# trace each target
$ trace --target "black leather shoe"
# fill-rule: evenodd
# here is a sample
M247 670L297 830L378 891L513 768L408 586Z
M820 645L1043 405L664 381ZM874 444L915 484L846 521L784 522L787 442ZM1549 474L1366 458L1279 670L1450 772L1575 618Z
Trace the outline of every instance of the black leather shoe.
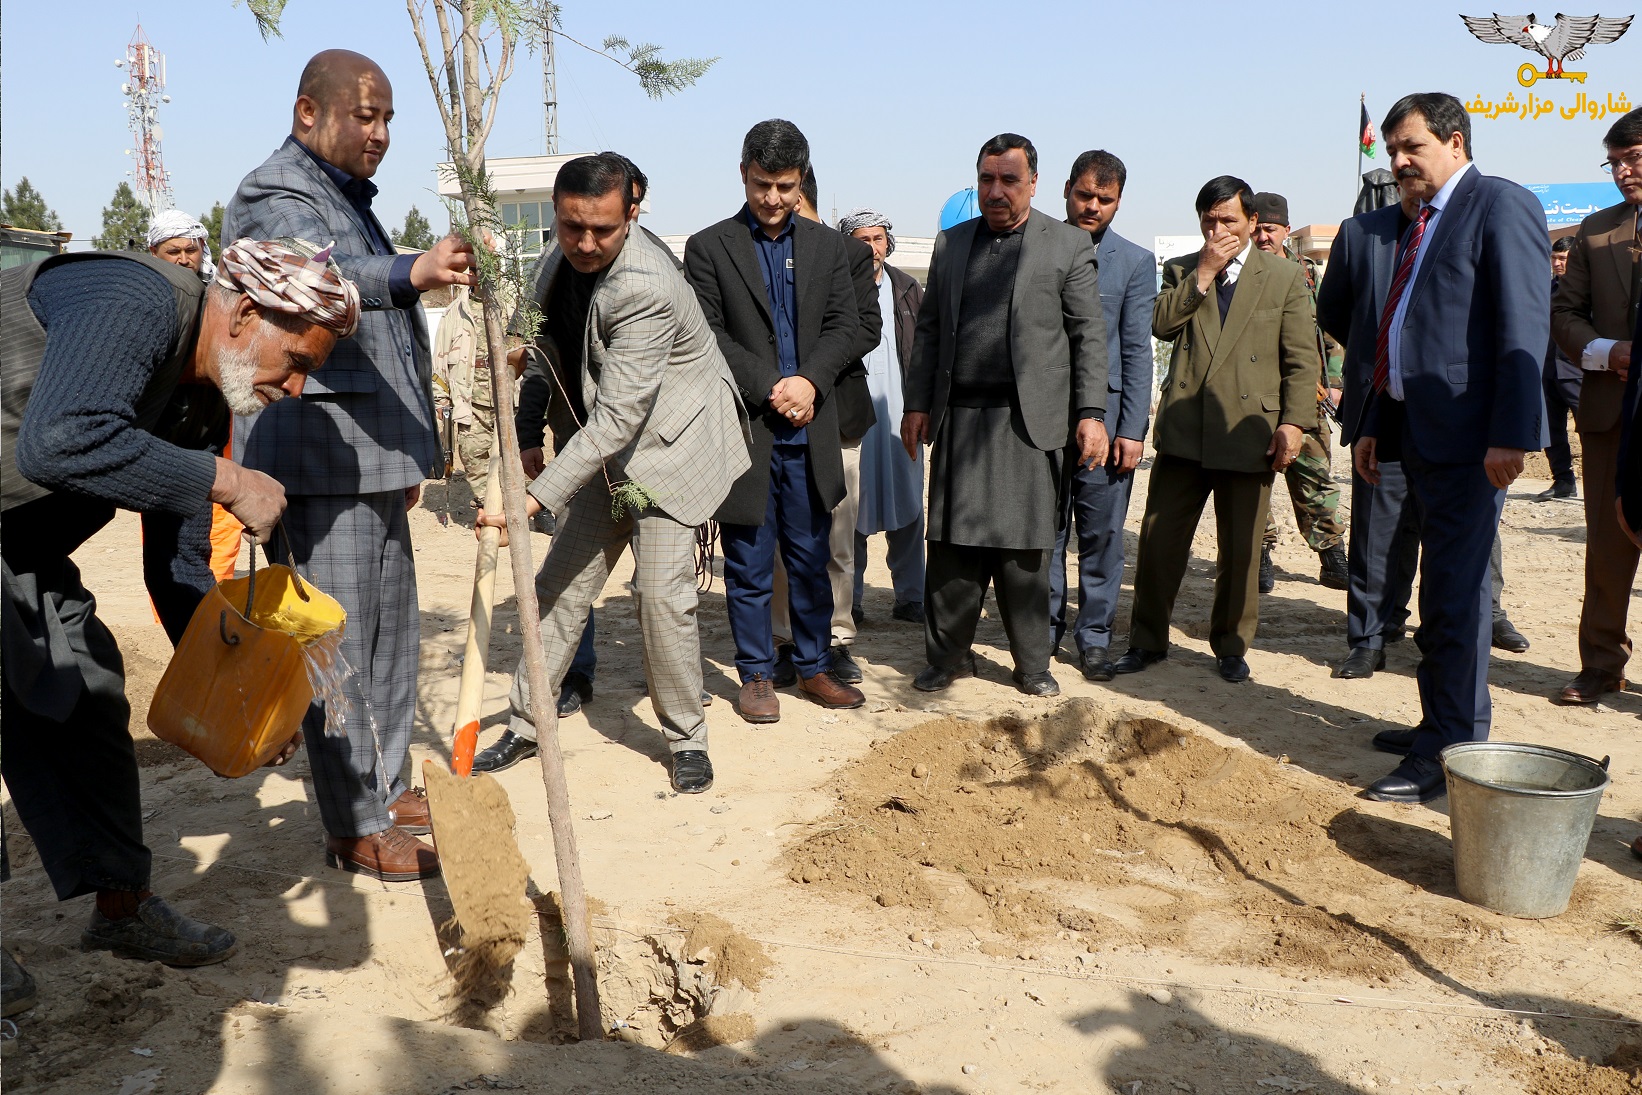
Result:
M1530 641L1516 629L1509 619L1502 617L1494 622L1492 628L1492 646L1514 653L1524 653L1530 649Z
M1113 667L1114 673L1118 675L1140 672L1167 658L1167 651L1150 651L1132 646L1128 651L1117 660Z
M1085 678L1091 681L1109 681L1113 679L1115 668L1109 656L1108 647L1098 646L1083 650L1080 655L1080 667Z
M562 717L572 715L579 711L584 703L593 699L593 681L579 672L567 673L562 685L557 704L557 714Z
M679 794L692 794L704 792L712 786L714 773L708 754L705 750L682 750L671 754L671 787Z
M152 894L139 904L134 915L112 921L94 906L90 923L81 935L81 950L109 950L118 956L158 962L177 967L195 967L219 963L231 957L237 949L236 937L225 929L187 917L173 909L161 898Z
M1258 571L1258 589L1261 594L1270 594L1275 588L1275 570L1271 555L1270 544L1262 544L1261 553Z
M795 646L789 643L778 644L771 680L776 687L791 687L797 683L798 673L793 658Z
M976 668L972 655L962 663L953 667L928 666L914 678L912 685L916 690L927 692L943 691L958 679L975 676Z
M474 757L472 771L494 773L506 770L523 761L536 756L538 751L538 743L522 738L507 729L495 743Z
M923 603L919 601L896 603L892 610L892 619L921 625L925 623L925 613Z
M1217 658L1217 668L1221 678L1229 683L1241 683L1249 680L1251 674L1248 664L1245 658L1241 656L1222 656Z
M1392 772L1368 787L1363 794L1366 798L1377 801L1412 803L1426 802L1446 794L1445 776L1441 764L1435 760L1411 754Z
M1321 567L1319 577L1320 584L1326 588L1337 590L1347 590L1349 581L1347 553L1343 545L1337 544L1332 547L1325 549L1319 553Z
M1353 648L1335 672L1335 677L1341 679L1367 679L1386 666L1386 658L1383 650L1363 646Z
M849 684L857 684L863 681L863 672L851 655L847 646L835 645L831 649L831 675L838 681Z
M1577 497L1577 486L1572 480L1554 482L1552 487L1536 496L1536 501L1541 501L1572 499Z
M1376 734L1372 740L1372 744L1375 749L1395 755L1408 755L1411 751L1417 728L1400 728L1382 731Z
M1018 690L1027 695L1037 697L1052 697L1060 694L1059 685L1048 670L1040 673L1024 674L1017 670L1012 673L1012 678Z

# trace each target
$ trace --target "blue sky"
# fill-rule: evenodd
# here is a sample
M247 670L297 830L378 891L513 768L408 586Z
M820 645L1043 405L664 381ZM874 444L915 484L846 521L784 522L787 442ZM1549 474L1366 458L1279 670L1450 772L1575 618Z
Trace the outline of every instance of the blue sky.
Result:
M1437 89L1492 101L1532 93L1568 105L1580 91L1642 101L1642 26L1568 67L1589 72L1587 83L1545 82L1525 91L1513 75L1533 54L1473 40L1453 11L1415 3L1378 3L1358 15L1335 3L943 4L848 1L787 5L745 2L596 4L564 0L564 30L588 42L613 33L663 44L669 56L720 56L698 87L656 103L645 98L630 74L565 42L559 50L561 151L616 148L636 160L652 178L650 227L664 233L694 231L733 212L741 200L736 165L741 137L752 121L780 115L799 123L811 140L824 210L870 204L887 210L903 235L932 235L941 202L973 179L974 152L984 138L1006 128L1031 136L1041 152L1038 208L1059 215L1065 171L1079 150L1102 146L1126 160L1130 180L1116 228L1148 246L1154 234L1193 231L1192 197L1207 177L1229 172L1288 196L1295 225L1348 216L1356 175L1357 96L1365 91L1375 124L1400 93ZM168 58L170 105L162 109L163 147L179 206L197 215L221 199L283 139L300 67L319 48L348 47L376 58L394 82L397 112L390 151L378 176L380 218L395 227L414 203L441 229L445 221L431 190L443 140L404 7L398 0L289 0L282 39L263 44L248 13L227 0L151 0L143 4L83 1L7 5L0 54L0 180L9 187L26 174L80 239L98 232L101 210L130 165L120 71L114 67L138 21ZM1474 139L1480 168L1527 183L1598 181L1605 119L1476 119ZM528 56L507 88L489 152L497 157L542 151L539 66Z

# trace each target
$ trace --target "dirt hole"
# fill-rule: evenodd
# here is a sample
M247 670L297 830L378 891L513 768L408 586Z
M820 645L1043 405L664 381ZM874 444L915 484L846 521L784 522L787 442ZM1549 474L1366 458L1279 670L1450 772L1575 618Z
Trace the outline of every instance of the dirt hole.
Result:
M603 1027L619 1039L673 1052L694 1052L747 1040L754 1036L753 995L772 965L763 945L743 934L722 918L706 913L681 913L672 918L671 930L647 929L609 917L601 904L591 901ZM542 937L554 1040L574 1040L573 988L556 893L535 897Z

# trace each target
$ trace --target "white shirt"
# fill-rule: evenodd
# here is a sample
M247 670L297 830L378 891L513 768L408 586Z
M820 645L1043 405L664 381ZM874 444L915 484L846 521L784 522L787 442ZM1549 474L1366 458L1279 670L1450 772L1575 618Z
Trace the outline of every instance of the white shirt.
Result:
M1239 277L1245 261L1253 245L1252 246L1252 237L1250 242L1234 257L1230 261L1222 273L1224 277L1226 284L1235 285Z
M1421 210L1431 210L1407 281L1389 327L1388 364L1388 381L1387 390L1391 397L1399 401L1404 400L1404 392L1401 365L1401 334L1412 292L1421 265L1445 208L1461 180L1474 168L1474 164L1468 162L1459 169L1429 201L1422 203Z
M1619 339L1595 338L1583 350L1580 365L1584 371L1608 371L1611 350ZM1642 224L1642 208L1638 208L1633 219L1633 233L1638 232L1638 226Z

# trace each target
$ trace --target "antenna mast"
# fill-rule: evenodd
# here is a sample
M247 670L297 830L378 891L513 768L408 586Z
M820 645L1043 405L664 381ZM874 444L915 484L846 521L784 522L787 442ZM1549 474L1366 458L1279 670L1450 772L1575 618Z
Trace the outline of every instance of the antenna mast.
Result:
M161 151L162 130L158 120L158 106L171 100L165 93L165 58L148 40L139 23L124 58L115 62L116 67L127 69L129 78L120 88L127 101L128 120L134 137L134 147L125 151L135 159L133 174L135 194L153 216L172 208L174 203L169 174L164 167Z
M558 142L555 53L553 32L550 26L543 38L542 50L544 111L544 151L546 155L556 155L558 151Z

